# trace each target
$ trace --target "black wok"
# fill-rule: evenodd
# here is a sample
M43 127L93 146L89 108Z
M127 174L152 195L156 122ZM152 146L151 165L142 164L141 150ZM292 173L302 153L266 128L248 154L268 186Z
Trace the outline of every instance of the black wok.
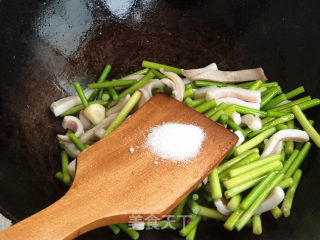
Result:
M72 83L77 80L84 84L95 81L106 63L111 64L113 78L140 69L139 63L144 59L184 68L200 67L215 61L221 69L232 70L262 66L270 80L280 82L286 92L302 84L313 97L320 97L320 6L318 1L189 1L115 0L111 1L59 0L48 1L38 0L0 0L0 131L0 211L14 221L18 221L44 208L59 198L67 191L66 187L55 179L54 174L60 169L59 152L55 137L61 131L60 120L55 118L49 110L50 103L73 92ZM303 176L295 197L292 214L288 219L282 218L276 221L268 213L263 216L263 234L259 239L320 239L320 176L319 150L313 147L307 159L302 166ZM249 239L254 238L250 228L239 233L225 231L220 222L208 221L200 225L197 239ZM175 231L144 231L141 239L181 239ZM83 235L78 239L128 239L124 234L115 238L107 229L103 228ZM320 115L317 110L308 110L308 117L318 120L315 125L319 130Z

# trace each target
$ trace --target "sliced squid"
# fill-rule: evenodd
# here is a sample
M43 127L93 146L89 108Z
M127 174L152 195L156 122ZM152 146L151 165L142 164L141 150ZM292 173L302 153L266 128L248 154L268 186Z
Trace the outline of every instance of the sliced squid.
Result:
M277 186L264 201L260 206L256 212L255 214L261 214L265 212L267 212L279 205L283 200L285 196L285 194L282 188L278 186Z
M275 108L283 105L291 102L290 100L286 100L282 102L275 106Z
M244 101L240 99L228 97L229 98L221 98L216 100L217 105L218 105L223 102L229 105L234 104L240 105L246 107L253 108L259 110L260 108L260 104L258 103L253 103Z
M96 129L94 132L95 136L99 139L103 138L104 134L105 134L106 130L102 128L98 128L100 129Z
M68 165L68 169L69 175L73 178L75 177L76 165L76 159L72 160Z
M196 76L202 73L207 70L218 70L218 68L216 64L217 63L212 63L207 66L203 68L195 69L186 70L182 70L184 77L185 75L188 79L194 77L192 76Z
M84 132L84 128L80 120L77 118L73 116L65 116L62 123L62 127L65 129L69 129L74 132L77 137L80 137ZM57 135L58 140L60 141L67 142L71 142L71 141L67 135Z
M122 80L138 80L142 79L145 75L141 74L135 74L137 75L132 75L119 79Z
M120 111L129 100L130 99L130 95L128 94L118 102L118 104L108 110L107 109L106 115L109 116L116 113L119 113Z
M238 130L233 133L236 134L238 137L238 141L236 145L237 146L241 145L244 141L245 139L245 138L240 130Z
M178 101L182 101L184 96L185 88L184 82L183 81L176 73L165 71L164 69L160 69L160 72L170 78L171 80L165 78L161 80L162 82L173 90L173 93Z
M261 101L261 93L258 91L234 87L224 87L218 88L220 87L210 87L206 93L206 99L207 101L213 99L227 98L232 97L230 98L235 98L248 102L256 103L260 103Z
M145 89L147 91L151 98L152 96L152 91L153 89L157 89L161 88L165 86L161 81L162 80L156 79L152 79L142 88Z
M64 143L64 148L68 155L74 158L78 157L77 156L80 152L80 150L74 145L76 144L70 143L66 143L68 142Z
M262 122L258 115L254 116L250 114L246 114L241 117L241 123L244 124L253 131L257 131L261 129L262 127Z
M208 87L203 87L198 89L194 89L193 99L194 97L194 99L205 98L207 93L208 92L212 90L218 88L215 86L210 86Z
M76 96L71 96L64 98L61 99L52 103L50 107L51 111L53 112L55 116L58 116L62 114L71 108L76 106L82 104L82 103L78 95L74 95ZM91 96L94 91L94 89L85 89L84 92L85 96L88 98Z
M152 95L150 96L148 92L144 88L140 88L139 91L141 92L141 96L139 101L137 105L137 108L139 108L143 106L152 96Z
M105 129L110 125L117 115L117 113L113 114L104 119L103 121L94 127L87 131L80 137L80 141L84 144L86 144L95 139L96 139L95 130L100 129Z
M239 125L241 125L241 115L237 112L235 112L233 113L228 117L236 124Z
M200 73L193 75L192 75L187 71L189 70L182 70L182 74L189 79L193 81L198 80L202 80L218 82L232 83L239 82L243 82L257 80L263 80L263 81L267 80L267 79L262 68L257 68L255 69L249 69L237 71L224 71L208 69L205 69Z
M144 87L139 89L139 90L141 93L141 97L137 105L137 109L143 106L152 96L152 90L155 89L161 88L165 86L162 82L161 80L157 79L151 79Z
M227 206L228 202L225 198L219 198L221 199L214 200L214 203L218 211L223 215L228 216L232 214L232 210L231 212L230 210Z
M79 117L80 121L82 124L85 131L91 128L91 123L90 121L86 116L83 110L81 112L80 110Z
M286 130L281 130L276 133L268 140L266 144L263 152L261 156L261 158L265 158L274 154L281 153L281 149L279 153L279 146L276 146L281 142L286 141L305 142L309 141L309 136L307 132L301 130L291 129L284 129Z

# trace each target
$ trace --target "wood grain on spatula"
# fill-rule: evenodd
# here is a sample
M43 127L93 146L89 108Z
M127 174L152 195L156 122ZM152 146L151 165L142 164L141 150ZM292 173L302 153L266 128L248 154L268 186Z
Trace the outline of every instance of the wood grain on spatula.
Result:
M49 240L72 239L86 232L99 227L112 224L128 222L133 215L139 215L144 217L155 216L160 219L167 214L193 190L226 155L237 142L237 136L208 118L174 99L165 95L158 94L149 101L112 133L78 155L76 176L71 188L62 198L52 205L36 214L18 223L0 234L0 239ZM187 164L178 164L168 160L155 164L156 156L147 149L142 147L136 147L134 152L129 151L130 146L143 146L148 129L166 122L173 122L198 125L205 131L206 136L199 155L192 159Z

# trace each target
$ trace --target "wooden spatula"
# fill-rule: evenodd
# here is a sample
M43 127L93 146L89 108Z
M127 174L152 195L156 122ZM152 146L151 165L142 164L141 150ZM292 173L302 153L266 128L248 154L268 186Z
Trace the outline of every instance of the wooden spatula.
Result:
M129 222L131 216L141 215L145 218L149 216L164 217L194 189L225 156L237 142L237 136L203 115L172 98L165 95L158 94L149 101L112 133L78 155L76 174L73 184L69 191L57 202L36 214L18 223L0 234L0 239L20 240L50 240L73 239L84 233L96 228L112 224ZM131 146L143 145L146 133L153 127L166 122L175 122L198 125L206 132L206 137L199 155L186 164L178 164L168 160L154 164L156 156L144 148L135 148L134 152L129 151Z

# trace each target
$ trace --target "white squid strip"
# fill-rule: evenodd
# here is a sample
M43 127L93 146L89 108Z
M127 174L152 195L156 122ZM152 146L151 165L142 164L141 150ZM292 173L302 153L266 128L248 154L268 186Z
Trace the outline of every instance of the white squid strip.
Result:
M207 177L203 180L203 184L206 185L208 182L208 177Z
M206 96L207 100L207 101L213 99L227 98L228 97L237 98L247 102L258 103L262 102L261 101L261 93L258 91L245 89L234 87L222 87L220 88L217 87L208 89Z
M245 139L241 131L239 130L235 131L234 134L236 134L238 137L238 141L236 145L237 146L241 145L244 141Z
M291 102L290 100L286 100L282 102L275 106L275 108L283 105Z
M275 151L279 142L288 141L302 142L306 142L309 141L309 135L305 131L293 129L284 129L286 130L281 130L276 133L270 138L266 144L263 152L261 156L261 158L265 158L272 155Z
M106 112L106 115L109 116L115 113L119 113L120 111L129 100L130 99L130 95L128 94L118 102L118 104L111 108Z
M278 186L277 186L264 201L257 210L255 214L261 214L265 212L267 212L279 205L283 200L285 196L285 194L282 188Z
M241 117L241 123L245 124L249 128L253 131L257 131L261 129L262 127L262 122L260 118L258 117L260 116L254 116L250 114L246 114Z
M201 72L201 73L194 75L189 75L187 71L189 70L182 70L182 74L192 81L198 80L202 80L218 82L232 83L239 82L243 82L257 80L267 80L267 79L262 68L258 68L254 69L249 69L237 71L225 71L206 69Z
M74 145L76 144L70 143L66 143L68 142L64 143L64 148L68 155L74 158L78 157L77 156L80 152L80 150Z
M78 95L74 95L76 96L71 96L64 98L61 99L52 103L50 107L51 111L53 112L56 117L60 115L65 112L71 108L76 106L82 104L82 103ZM85 89L84 92L86 97L89 98L94 91L94 89Z
M195 69L186 70L182 70L183 75L189 79L189 78L193 78L192 77L202 73L207 70L209 69L210 70L218 70L218 68L216 64L217 63L212 63L207 66L203 68Z
M76 159L72 160L68 165L68 169L69 175L73 178L75 177L76 165Z
M135 75L128 76L120 79L118 80L136 80L138 81L144 77L146 75L139 74L137 74ZM128 87L122 86L118 86L120 87L115 87L116 90L120 90Z
M104 119L103 121L94 127L87 131L80 137L80 141L84 144L86 144L91 141L95 139L96 138L95 131L97 129L105 129L110 125L117 115L116 113L114 114L113 114Z
M96 129L94 132L95 136L99 139L103 138L104 135L106 131L105 129L99 128L101 129Z
M207 87L203 87L198 89L194 89L193 99L194 97L194 99L205 98L207 93L208 92L213 90L219 87L213 86L209 86Z
M162 79L162 83L163 83L169 86L173 91L173 93L178 101L182 101L184 96L185 90L185 86L183 81L177 74L172 72L166 71L164 69L160 69L160 72L168 77L173 81L174 85L174 88L167 80L171 81L168 79Z
M144 87L143 85L143 89L145 89L148 93L151 99L152 95L152 91L153 89L157 89L161 88L165 86L161 81L162 80L156 79L151 79Z
M241 100L236 98L232 98L228 97L229 98L225 98L217 99L216 101L217 105L221 104L223 102L229 105L234 104L240 105L242 106L251 108L259 110L260 108L260 104L258 103L252 103Z
M137 75L133 75L122 78L119 80L138 80L142 79L145 75L141 74L135 74Z
M223 215L228 216L232 214L232 211L229 210L227 206L228 201L224 198L219 198L221 199L214 200L214 203L218 211Z
M192 81L186 78L182 79L185 85L192 82Z
M84 110L81 110L79 114L79 118L82 124L85 131L91 128L91 123L90 121L86 116L84 112Z
M230 116L229 116L232 121L236 124L240 126L241 124L241 115L237 112L232 113Z
M137 89L140 91L141 95L140 99L137 105L136 104L137 108L138 109L144 105L152 96L153 95L149 96L151 95L143 88L139 88L141 89Z
M74 134L78 137L80 137L84 132L84 128L80 120L77 118L73 116L65 116L62 122L62 127L65 129L69 129L74 132ZM67 142L71 142L71 141L67 135L57 135L58 140L60 141Z
M141 88L139 88L139 90L141 93L141 97L138 103L135 107L134 110L136 110L143 106L152 96L152 90L155 89L161 88L165 86L162 82L161 80L157 79L151 79L146 85Z

